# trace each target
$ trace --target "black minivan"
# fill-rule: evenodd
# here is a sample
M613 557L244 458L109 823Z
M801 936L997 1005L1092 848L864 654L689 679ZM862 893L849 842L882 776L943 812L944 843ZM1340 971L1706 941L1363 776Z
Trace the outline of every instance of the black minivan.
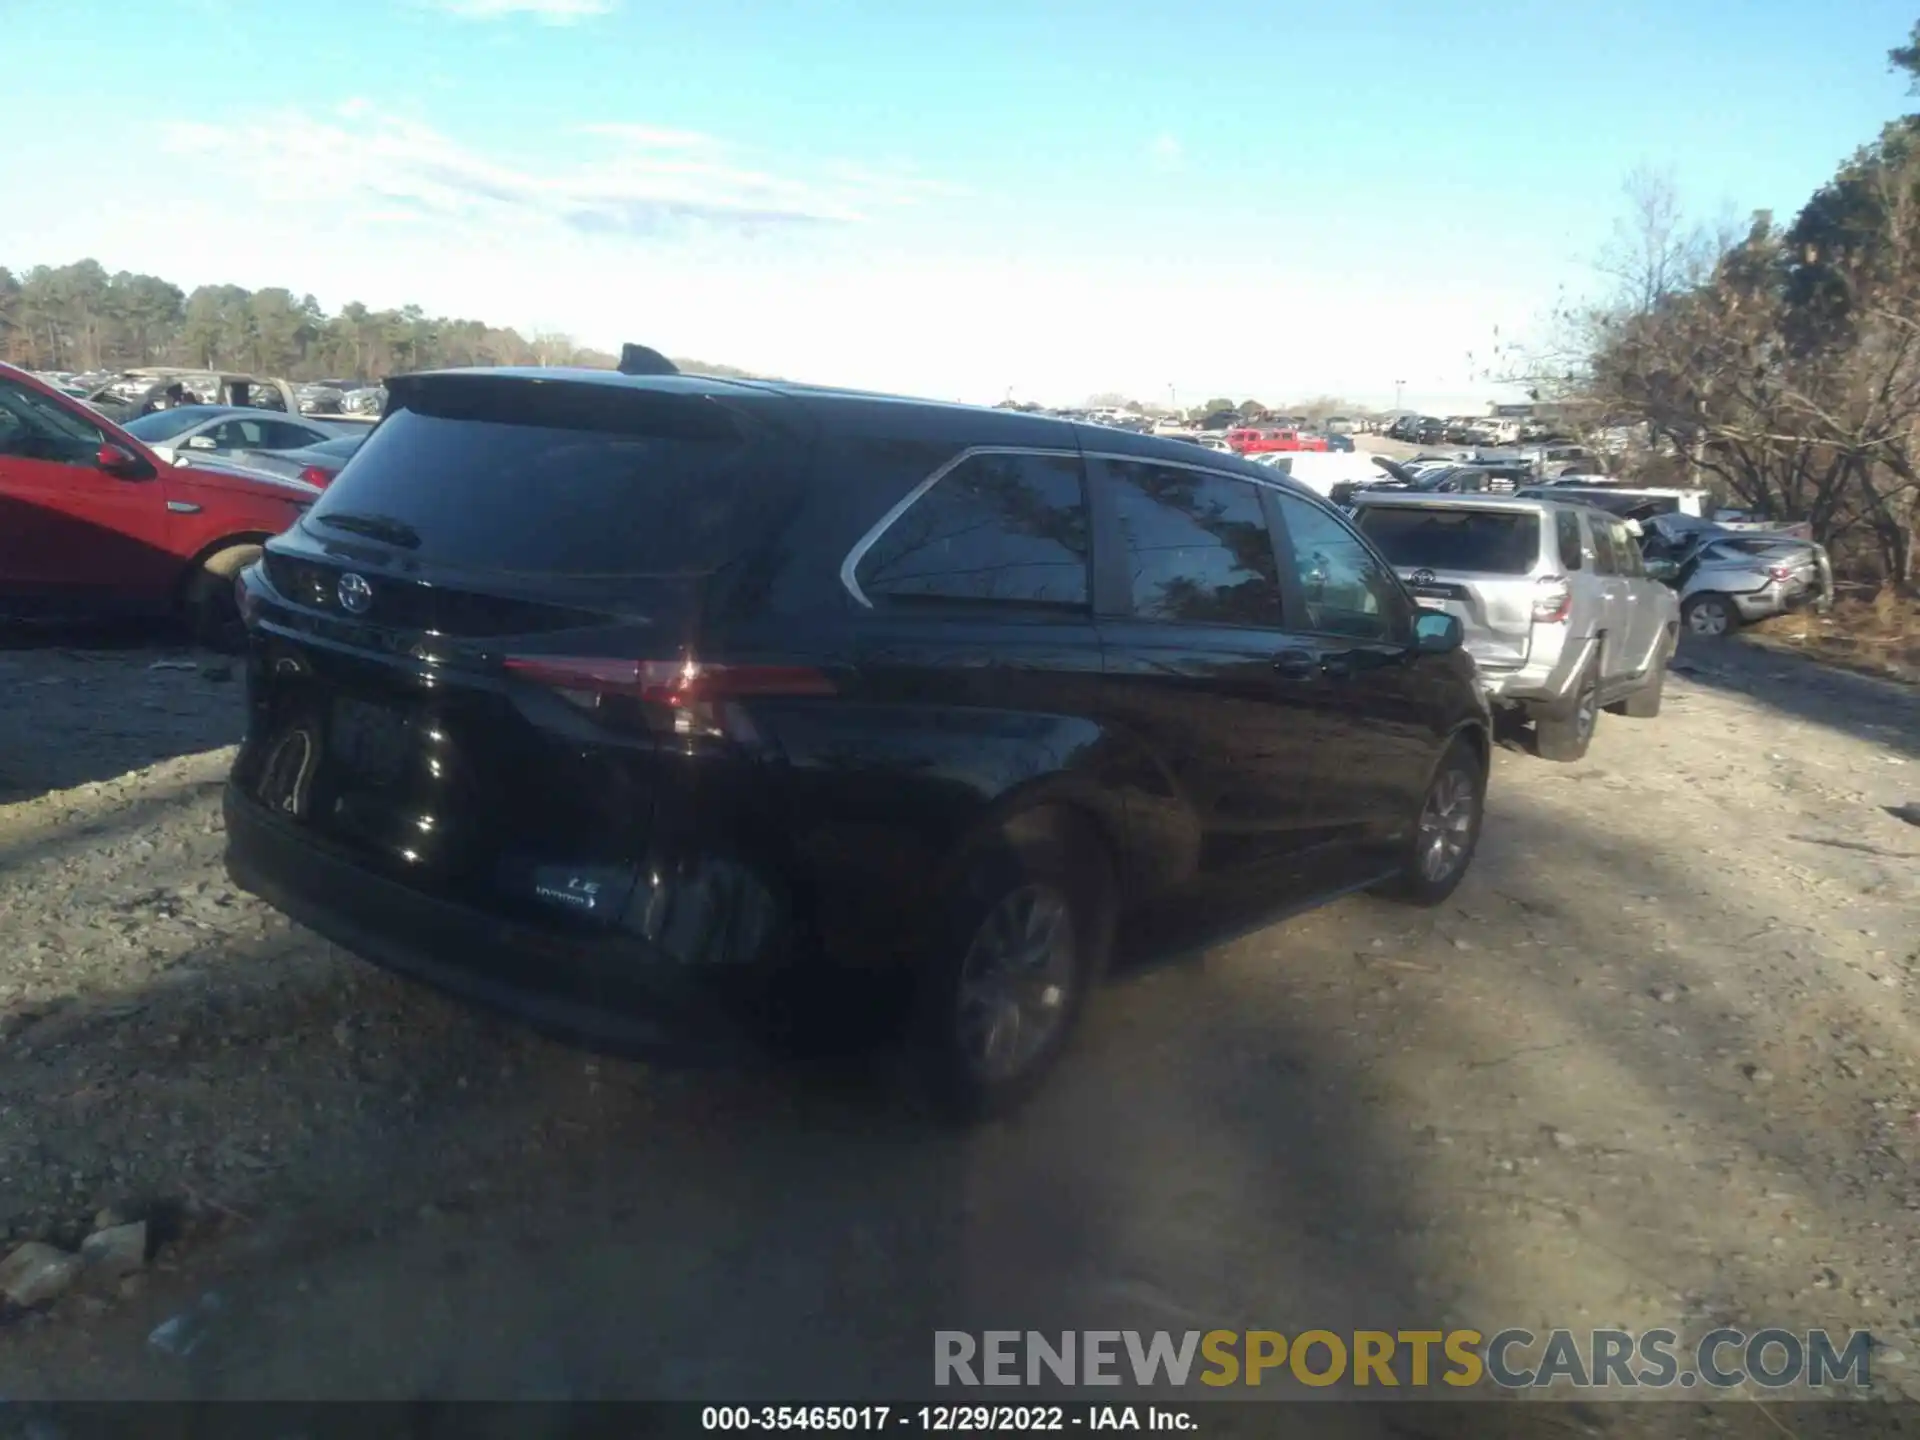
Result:
M838 997L889 1003L938 1095L963 1114L997 1111L1027 1092L1057 1054L1124 921L1180 900L1222 913L1251 902L1276 913L1367 886L1432 904L1457 885L1478 839L1489 759L1489 718L1454 619L1418 609L1389 567L1334 509L1274 471L1175 442L1047 417L792 385L663 374L508 369L424 373L391 380L386 415L324 495L237 582L247 628L248 729L225 796L229 868L236 883L363 957L596 1045L709 1047L837 1013Z

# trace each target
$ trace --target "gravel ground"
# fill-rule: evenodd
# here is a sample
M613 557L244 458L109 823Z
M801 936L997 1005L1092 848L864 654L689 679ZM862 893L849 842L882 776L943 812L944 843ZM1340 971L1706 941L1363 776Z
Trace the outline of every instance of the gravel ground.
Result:
M1606 720L1587 761L1558 767L1511 747L1496 756L1490 814L1476 868L1448 907L1421 913L1358 897L1114 985L1051 1087L1020 1117L966 1136L930 1130L859 1075L671 1071L574 1052L379 973L231 889L220 866L218 792L240 724L240 690L220 661L149 648L0 650L0 1235L72 1247L101 1222L147 1216L157 1251L146 1273L0 1318L0 1394L823 1397L921 1393L934 1328L1331 1328L1788 1325L1873 1328L1882 1393L1920 1398L1920 1030L1920 830L1888 809L1920 801L1920 696L1887 684L1813 668L1734 641L1683 652L1659 721ZM190 1359L161 1353L147 1333L212 1290L222 1305Z

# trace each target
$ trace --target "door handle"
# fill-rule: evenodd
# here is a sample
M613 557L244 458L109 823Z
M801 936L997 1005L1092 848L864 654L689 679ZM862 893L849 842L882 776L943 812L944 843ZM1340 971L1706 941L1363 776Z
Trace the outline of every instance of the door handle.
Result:
M1313 680L1320 668L1317 657L1310 652L1299 650L1281 651L1273 657L1272 664L1281 679L1295 681Z

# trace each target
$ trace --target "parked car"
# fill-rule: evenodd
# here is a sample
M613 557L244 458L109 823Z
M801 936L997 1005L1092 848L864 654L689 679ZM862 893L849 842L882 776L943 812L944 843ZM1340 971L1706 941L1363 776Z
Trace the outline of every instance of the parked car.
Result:
M1293 428L1273 426L1243 426L1230 430L1225 437L1226 442L1237 454L1250 455L1270 452L1326 451L1328 447L1325 437L1304 434Z
M86 403L115 423L123 424L151 412L179 404L202 404L297 413L298 407L293 389L285 380L181 367L142 367L89 378L90 387Z
M1809 540L1752 529L1730 530L1677 515L1651 519L1642 526L1641 550L1650 568L1677 589L1682 620L1693 634L1718 637L1748 623L1811 605L1823 611L1831 607L1834 590L1830 558L1825 548Z
M301 416L241 407L189 405L155 411L125 423L126 432L141 440L166 463L175 463L182 455L290 451L318 444L339 437L339 430Z
M0 612L12 618L83 618L109 614L182 614L206 643L232 643L237 624L232 575L259 556L261 542L287 526L321 492L297 480L244 474L205 463L169 464L143 442L83 404L0 363Z
M249 627L248 728L226 792L228 863L235 882L364 957L571 1035L618 1046L755 1036L777 1016L838 1014L851 995L905 1024L934 1093L962 1115L1001 1109L1029 1091L1061 1049L1120 925L1170 903L1293 905L1370 883L1429 904L1452 892L1475 849L1486 782L1490 718L1454 618L1421 613L1388 566L1332 508L1284 478L1226 454L1037 415L712 377L513 369L416 374L390 380L390 413L339 477L237 586Z
M1277 471L1323 496L1334 497L1339 486L1345 484L1353 488L1379 483L1393 483L1394 475L1378 458L1367 454L1347 452L1270 452L1249 458L1252 462Z
M1354 497L1356 525L1392 563L1420 602L1459 617L1488 695L1498 705L1522 710L1534 722L1539 753L1550 760L1574 761L1586 754L1603 707L1640 719L1659 714L1665 669L1677 642L1680 610L1671 590L1644 570L1640 550L1624 522L1590 507L1554 499L1481 496L1436 497L1363 491Z
M1600 477L1582 477L1578 484L1561 481L1526 487L1517 492L1524 497L1549 496L1553 498L1591 505L1622 518L1641 523L1661 515L1679 515L1706 518L1712 507L1711 493L1702 488L1635 487L1616 483L1595 483Z
M310 446L285 451L243 450L232 452L229 458L236 463L250 468L293 477L320 488L325 488L372 432L367 430L326 440Z

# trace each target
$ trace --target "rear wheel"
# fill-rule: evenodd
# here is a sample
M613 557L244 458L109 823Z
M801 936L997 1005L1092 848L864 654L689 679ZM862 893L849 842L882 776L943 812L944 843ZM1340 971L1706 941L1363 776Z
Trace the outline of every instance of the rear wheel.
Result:
M1664 636L1656 652L1650 673L1640 688L1608 709L1631 718L1648 719L1657 717L1661 710L1665 672L1673 652L1673 639Z
M1476 748L1466 739L1456 739L1444 754L1429 783L1397 876L1379 889L1379 893L1406 903L1427 906L1439 904L1451 895L1465 875L1478 843L1484 809L1486 768Z
M1600 713L1598 694L1598 656L1583 671L1571 697L1560 705L1536 713L1535 727L1537 749L1542 758L1559 762L1572 762L1583 758L1590 746Z
M262 547L256 544L239 544L223 549L208 557L188 583L184 598L184 614L195 641L206 648L229 653L239 650L244 643L245 633L234 591L234 581L241 571L262 557Z
M1686 601L1682 611L1682 619L1690 633L1703 637L1722 637L1738 627L1739 617L1731 602L1723 595L1707 593L1694 596Z
M1070 827L998 835L965 863L942 905L916 1010L916 1053L931 1096L942 1111L954 1119L973 1120L1007 1112L1030 1095L1064 1049L1091 986L1102 971L1111 941L1114 885L1103 849Z

